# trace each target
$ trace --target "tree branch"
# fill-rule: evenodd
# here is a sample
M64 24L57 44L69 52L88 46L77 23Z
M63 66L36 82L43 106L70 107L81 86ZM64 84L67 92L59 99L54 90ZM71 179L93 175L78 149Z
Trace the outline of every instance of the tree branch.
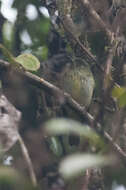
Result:
M81 115L84 119L86 118L90 126L92 126L93 121L94 123L94 118L90 113L86 111L86 109L78 104L71 96L71 95L65 92L64 92L59 88L47 81L42 78L39 77L29 72L25 71L24 72L19 70L15 70L15 72L17 72L29 82L30 84L43 90L46 90L50 95L57 96L57 94L63 95L64 97L65 103L66 103L71 107L77 112L77 114ZM115 151L118 156L120 157L123 162L124 165L126 165L126 154L117 143L113 142L113 140L111 136L106 132L104 130L104 137L105 137L107 141L109 141L111 145ZM10 63L7 62L3 60L0 60L0 72L4 71L6 72L9 68L10 70ZM97 127L100 128L100 123L97 123ZM13 68L12 68L13 70L15 69ZM1 79L1 74L0 77Z
M86 56L92 61L97 64L98 64L98 62L93 54L84 46L76 35L69 29L69 24L68 26L67 22L70 23L71 25L75 25L74 24L72 20L73 19L68 17L67 14L66 16L65 14L63 19L60 18L60 20L64 28L64 29L66 32L67 33L70 35L73 40L75 40L75 41L79 46ZM69 18L70 20L70 22L69 22Z
M20 135L19 133L18 137L19 141L23 156L27 164L28 169L31 180L31 181L34 187L35 186L36 188L37 184L37 181L33 167L29 154L27 149L25 145L21 136Z
M114 33L112 32L111 31L107 26L105 23L98 14L92 6L90 2L87 0L81 0L79 1L83 4L82 5L88 12L92 18L93 19L94 19L105 32L107 36L110 41L111 44L112 42L114 37Z

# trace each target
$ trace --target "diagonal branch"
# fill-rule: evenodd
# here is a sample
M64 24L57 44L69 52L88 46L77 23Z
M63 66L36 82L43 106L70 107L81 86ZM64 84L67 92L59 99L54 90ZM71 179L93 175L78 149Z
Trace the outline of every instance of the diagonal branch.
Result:
M89 14L92 18L93 19L94 19L105 32L107 36L110 41L110 45L112 43L114 35L113 31L112 33L111 31L107 26L105 22L103 21L99 15L92 6L90 2L87 0L79 0L82 4L83 7L87 10Z
M32 164L28 151L25 144L24 143L24 142L21 136L20 137L20 133L18 136L19 142L22 152L24 158L26 162L28 167L29 173L31 180L31 181L34 187L35 186L36 188L37 184L37 180L36 177Z
M65 102L71 107L79 114L85 119L86 118L90 126L92 126L93 121L94 123L94 118L91 114L87 112L85 108L79 105L68 93L64 92L54 85L49 82L48 82L42 78L39 77L31 73L26 71L24 72L20 71L15 71L17 72L29 82L30 84L35 85L35 87L46 90L50 95L56 96L58 92L58 94L62 94L64 97ZM104 131L104 135L107 141L109 141L111 145L115 151L116 153L121 159L124 165L126 165L126 154L117 143L114 142L112 138L108 133ZM10 63L7 62L3 60L0 60L0 71L3 72L1 71L7 72L7 71L10 67ZM97 123L97 127L99 128L101 127L99 123Z
M68 17L67 14L66 16L65 14L63 19L60 18L60 20L63 26L65 31L70 35L73 40L75 40L75 41L80 48L84 53L86 55L87 55L88 58L92 60L90 61L92 61L97 64L98 64L98 63L94 55L83 45L79 39L74 33L74 32L69 29L69 24L68 26L69 20L70 19L70 23L71 25L75 25L74 24L72 20L73 19Z

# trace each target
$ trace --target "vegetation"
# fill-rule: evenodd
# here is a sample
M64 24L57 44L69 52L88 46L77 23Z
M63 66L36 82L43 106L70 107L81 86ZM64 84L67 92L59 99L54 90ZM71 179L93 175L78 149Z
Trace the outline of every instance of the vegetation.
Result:
M125 179L126 173L125 169L126 161L126 140L125 136L126 132L126 79L125 75L126 69L126 29L125 24L126 4L126 0L37 0L24 0L20 1L16 0L11 1L10 8L17 14L13 20L4 10L5 1L0 0L0 83L0 164L0 189L12 190L25 189L60 190L116 190L121 187L125 189Z

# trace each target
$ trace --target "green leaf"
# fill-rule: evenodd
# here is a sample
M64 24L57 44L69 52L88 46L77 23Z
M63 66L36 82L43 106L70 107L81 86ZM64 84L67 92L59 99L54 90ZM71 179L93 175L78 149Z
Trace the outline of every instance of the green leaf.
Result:
M49 121L46 124L46 132L47 130L48 134L53 135L70 134L72 133L75 134L80 135L84 135L84 136L91 132L89 127L86 125L83 126L82 124L76 121L75 121L68 119L53 119Z
M31 54L22 54L20 55L14 59L21 64L26 70L35 71L37 71L40 67L40 63L38 59L34 56Z
M6 47L10 50L12 50L14 45L14 39L15 31L14 24L8 21L5 21L2 28L2 32L3 42Z
M119 97L118 102L120 107L125 107L126 105L126 91Z
M79 122L68 119L53 119L49 121L45 124L45 129L48 134L51 135L68 135L73 134L86 138L90 141L90 143L97 146L102 147L104 146L104 142L103 141L100 137L101 136L98 136L96 132L93 130L87 125L83 125L80 123Z
M29 21L26 25L26 29L28 32L31 38L34 43L35 46L36 43L36 41L38 45L36 46L41 45L46 45L48 36L48 33L50 29L50 20L48 18L42 17L40 18L42 19L39 18L32 21Z
M92 154L75 154L67 157L61 162L59 170L62 176L67 179L72 178L76 176L84 174L85 171L90 168L102 167L107 165L111 165L114 162L113 157L107 156L98 155Z
M62 156L63 153L62 146L58 138L56 137L50 137L52 138L48 138L47 141L49 145L49 147L55 155L59 157Z
M42 51L42 58L43 60L47 60L48 54L48 48L45 46L43 46Z
M116 87L115 85L112 91L112 96L115 98L119 98L125 91L126 93L126 88L122 87L116 85Z
M123 107L126 106L126 88L122 87L116 85L116 87L115 85L112 91L112 95L115 99L116 97L118 102L119 107Z

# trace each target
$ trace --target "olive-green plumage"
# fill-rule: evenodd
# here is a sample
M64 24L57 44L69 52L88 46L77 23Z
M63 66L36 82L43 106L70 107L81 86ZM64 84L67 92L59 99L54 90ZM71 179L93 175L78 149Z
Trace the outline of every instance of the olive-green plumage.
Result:
M63 90L69 93L72 97L74 99L80 104L87 107L90 105L94 89L95 85L94 78L90 68L88 64L85 63L82 59L75 57L68 56L67 54L60 54L55 56L43 64L45 69L43 69L44 73L43 75L45 79L51 82L62 89Z
M64 75L62 82L62 87L66 92L70 93L73 98L79 103L84 106L88 107L91 101L94 88L94 84L95 86L93 75L89 67L84 65L84 64L81 65L76 63L76 65L72 65Z

